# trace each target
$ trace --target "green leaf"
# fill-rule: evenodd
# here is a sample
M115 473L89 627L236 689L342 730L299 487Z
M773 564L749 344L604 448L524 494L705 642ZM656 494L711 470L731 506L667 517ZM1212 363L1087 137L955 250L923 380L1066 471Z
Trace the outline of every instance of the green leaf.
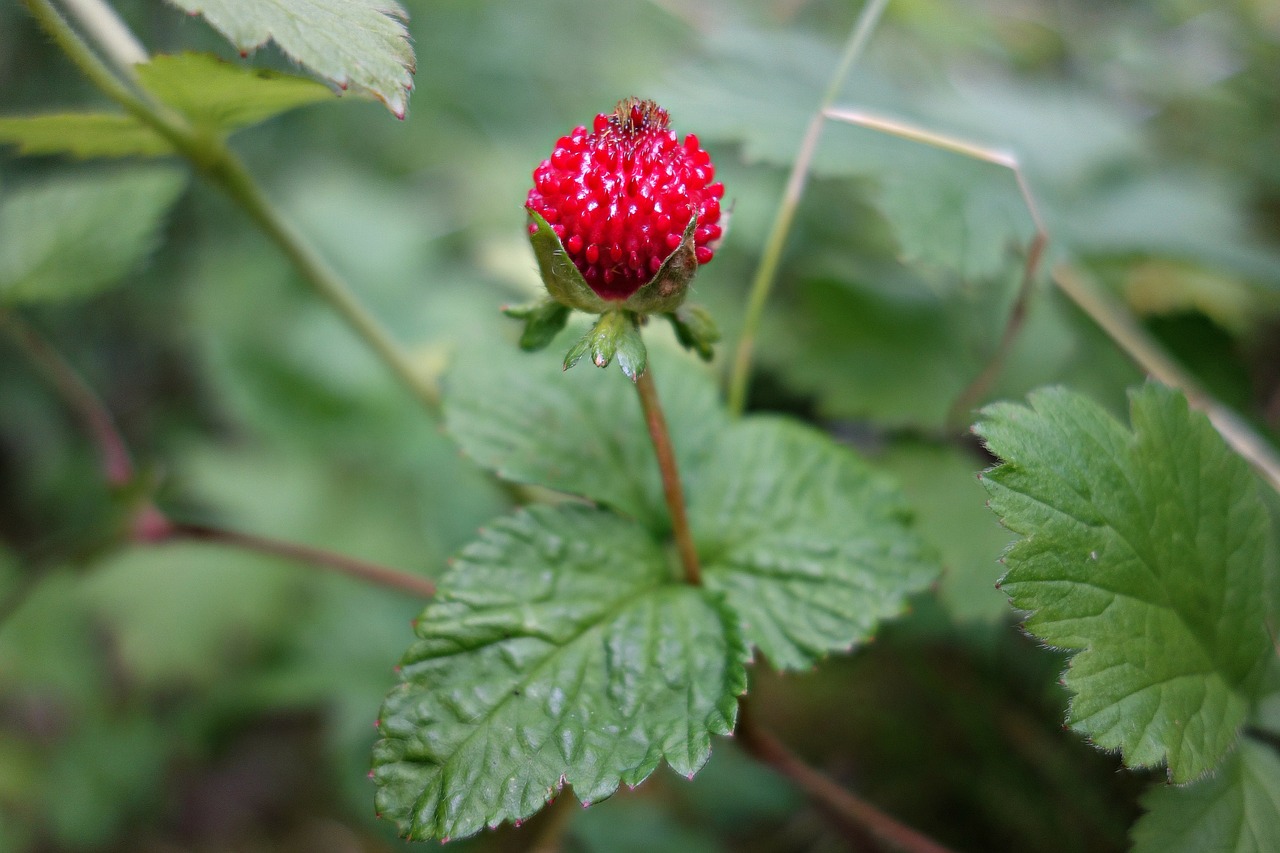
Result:
M489 347L481 352L461 353L446 380L445 427L470 457L505 479L547 487L595 500L636 518L657 532L667 532L669 523L658 470L635 389L610 372L592 371L564 375L557 360ZM698 469L728 420L719 402L715 384L683 358L650 351L649 360L664 407L681 471Z
M1270 528L1253 472L1224 443L1202 414L1190 412L1183 396L1152 383L1131 392L1131 433L1086 398L1056 388L1032 394L1031 408L1003 403L987 408L976 430L1004 463L985 476L991 506L1021 539L1008 550L1002 587L1017 608L1029 612L1026 629L1050 645L1076 651L1064 680L1073 694L1068 722L1103 749L1120 749L1128 766L1141 767L1167 762L1171 779L1184 783L1213 768L1234 745L1251 706L1264 663L1272 654L1261 595Z
M526 321L519 343L521 349L530 352L541 350L550 344L567 323L571 310L560 303L548 299L531 305L503 307L503 313L510 317Z
M185 173L172 168L150 167L104 174L65 175L5 194L0 200L0 303L24 302L82 296L109 285L138 265L157 243L163 217L185 185Z
M939 573L919 539L905 526L910 515L898 490L886 477L874 473L859 457L815 430L779 418L751 417L721 432L700 473L689 482L690 516L708 589L723 591L730 606L741 618L744 634L780 670L808 667L830 652L846 651L869 638L880 620L902 612L907 596L928 586Z
M0 117L0 142L16 144L21 155L67 154L81 158L143 156L160 156L173 153L173 148L166 139L131 115L102 113L62 113L23 117Z
M415 61L405 24L406 13L395 0L259 0L250 4L236 0L169 0L174 5L191 14L200 14L243 53L252 51L273 39L287 56L344 89L349 86L372 95L403 119L412 87Z
M1267 745L1245 738L1240 747L1213 776L1184 787L1165 786L1152 789L1141 801L1147 812L1133 827L1134 853L1199 853L1203 851L1231 851L1235 853L1264 853L1280 849L1280 757Z
M677 582L666 553L642 527L615 515L580 506L538 506L498 521L461 554L417 624L418 640L402 661L403 683L391 692L383 708L374 762L378 809L414 839L463 837L506 820L522 820L535 812L567 782L584 803L607 797L621 784L637 785L664 760L677 772L693 775L710 755L710 735L730 733L736 714L736 699L746 688L746 651L733 619L710 591Z
M332 91L312 80L265 69L246 68L234 65L209 54L184 53L179 55L161 55L136 67L140 83L159 100L183 113L197 125L219 131L229 131L252 125L297 107L332 98Z

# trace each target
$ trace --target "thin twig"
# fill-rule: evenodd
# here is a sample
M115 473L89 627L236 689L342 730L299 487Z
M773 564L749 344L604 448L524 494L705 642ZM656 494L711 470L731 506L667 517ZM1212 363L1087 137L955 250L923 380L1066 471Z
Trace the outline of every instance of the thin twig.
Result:
M135 65L149 61L149 57L145 49L109 4L101 0L62 0L63 5L71 11L85 29L95 33L103 51L126 77L133 79L136 73Z
M278 540L243 532L186 522L169 522L168 528L156 531L150 538L156 542L189 540L227 546L325 568L371 584L402 591L424 598L434 597L436 585L426 578L344 555L306 545Z
M983 369L956 397L948 411L947 422L950 426L960 425L968 419L969 413L986 394L1001 372L1010 351L1025 320L1034 285L1048 240L1047 230L1018 158L1011 152L987 147L933 132L899 121L863 111L844 108L830 108L824 113L827 118L885 133L1009 169L1014 177L1035 229L1027 248L1022 278L997 348Z
M129 453L110 412L73 366L26 323L9 311L0 311L0 331L7 333L74 411L98 449L104 478L112 487L122 487L134 480L134 469Z
M749 753L795 783L817 805L828 814L862 829L884 844L907 853L951 853L948 849L916 830L900 822L836 783L824 774L808 765L791 751L774 735L756 722L744 698L739 704L739 719L736 734L740 742Z
M790 174L751 287L739 342L734 358L728 386L728 409L735 414L741 414L745 408L754 345L763 317L764 308L774 284L787 237L802 195L825 122L824 113L838 95L845 78L861 54L889 0L867 0L856 22L839 63L819 105L809 123Z
M663 485L664 494L671 518L673 534L680 557L686 581L693 585L701 585L701 573L697 553L687 515L679 473L669 432L651 372L647 369L637 377L635 384L644 414L649 434L655 451Z
M1234 411L1220 402L1209 393L1164 350L1137 321L1125 306L1095 286L1086 273L1074 266L1060 264L1053 269L1052 278L1056 285L1147 373L1160 381L1183 392L1191 406L1203 412L1233 450L1248 461L1272 488L1280 493L1280 454Z

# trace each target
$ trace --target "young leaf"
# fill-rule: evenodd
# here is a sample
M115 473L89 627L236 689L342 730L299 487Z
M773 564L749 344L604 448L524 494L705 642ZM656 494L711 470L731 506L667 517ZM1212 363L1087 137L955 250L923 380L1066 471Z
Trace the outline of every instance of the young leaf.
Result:
M1214 767L1233 746L1253 699L1262 666L1271 654L1262 595L1269 524L1253 473L1224 443L1203 415L1190 412L1183 396L1152 383L1131 392L1131 433L1086 398L1056 388L1032 394L1031 408L1003 403L987 408L975 430L1004 462L985 476L991 506L1022 539L1009 548L1002 587L1016 607L1029 612L1026 630L1053 646L1077 651L1064 678L1073 694L1068 722L1104 749L1120 749L1128 766L1141 767L1167 762L1172 780L1185 783Z
M458 838L535 813L566 782L585 803L609 796L619 784L638 785L664 760L683 775L697 772L710 754L710 735L730 733L736 714L736 697L746 689L746 651L732 617L712 592L677 582L663 548L641 526L612 514L579 506L538 506L498 521L462 552L416 626L419 639L402 660L403 683L388 695L379 724L384 737L374 749L378 812L395 819L407 838Z
M895 485L871 471L861 459L817 431L778 418L751 417L722 432L696 480L690 484L690 522L697 536L706 587L724 592L728 604L739 615L747 641L759 648L778 669L796 669L810 666L830 652L845 651L871 636L879 620L902 612L907 596L928 586L940 571L918 538L905 527L909 513Z
M582 496L612 507L639 520L655 531L664 532L670 527L660 478L634 387L611 372L593 370L566 376L556 360L512 352L462 354L446 380L445 426L468 455L505 479L544 486ZM714 383L685 360L650 351L648 356L666 413L681 470L688 472L699 466L728 420L719 402Z
M157 99L181 112L196 124L217 131L230 131L246 127L297 107L332 98L332 91L313 80L264 69L242 68L207 54L184 53L179 55L160 55L136 67L140 82Z
M0 203L0 304L82 296L110 284L138 265L156 243L163 217L186 183L184 173L172 168L146 167L104 175L91 174L63 176L5 194Z
M414 57L405 23L406 13L395 0L259 0L250 4L233 0L169 0L174 5L191 14L201 14L243 53L251 52L273 38L286 55L344 89L350 85L379 99L397 116L403 118L413 85Z
M62 113L20 117L0 117L0 143L16 144L21 155L67 154L80 158L103 157L161 156L173 153L172 145L159 134L130 115L102 113Z
M1267 745L1245 738L1240 747L1213 776L1184 787L1154 787L1141 801L1147 812L1133 827L1134 853L1195 853L1212 850L1255 853L1280 850L1280 757Z

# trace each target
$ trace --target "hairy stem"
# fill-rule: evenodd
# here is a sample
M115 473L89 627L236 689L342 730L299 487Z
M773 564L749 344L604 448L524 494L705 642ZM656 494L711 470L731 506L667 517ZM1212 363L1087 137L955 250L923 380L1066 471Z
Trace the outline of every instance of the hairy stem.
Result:
M232 198L291 261L300 274L337 312L420 401L433 413L439 410L438 390L414 365L410 357L377 318L367 310L344 281L268 200L251 176L222 138L196 132L183 117L167 108L142 97L119 80L48 0L26 0L27 7L73 62L98 89L171 143L204 177ZM99 44L109 43L116 37L105 31L99 18L89 17L81 22Z
M1272 488L1280 493L1280 456L1273 447L1234 411L1213 397L1160 346L1121 303L1096 287L1083 271L1075 267L1063 264L1053 268L1052 277L1056 285L1147 373L1165 384L1182 391L1191 406L1203 412L1233 450L1247 460Z
M401 591L425 598L433 597L436 590L434 582L422 577L344 555L309 546L201 524L181 522L169 522L148 537L157 542L188 540L231 547L329 569L367 583Z
M851 825L865 832L889 847L909 853L949 853L948 849L916 830L898 821L839 785L824 774L808 765L791 751L773 734L758 724L744 699L739 702L739 720L736 732L740 742L749 753L793 782L824 812L844 825Z
M669 432L650 369L646 369L637 378L635 383L661 474L664 494L671 518L673 533L686 581L693 585L701 585L701 570L688 519L677 465Z
M95 393L69 362L29 326L9 311L0 311L0 331L7 333L73 410L89 434L98 450L104 477L112 487L122 487L134 479L134 469L129 453L110 412Z
M810 167L820 139L825 119L824 113L834 101L846 76L862 52L889 0L867 0L856 22L841 58L821 102L810 121L791 171L757 270L752 283L742 329L730 374L728 390L728 407L733 414L741 414L745 407L754 346L763 317L764 308L774 284L787 238L806 184Z

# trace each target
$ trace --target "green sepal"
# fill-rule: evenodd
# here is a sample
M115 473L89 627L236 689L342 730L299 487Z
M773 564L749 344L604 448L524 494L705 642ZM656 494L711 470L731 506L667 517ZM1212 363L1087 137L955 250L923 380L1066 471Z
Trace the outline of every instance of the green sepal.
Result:
M634 382L645 370L647 363L647 351L641 336L636 315L628 311L615 310L602 314L594 326L570 348L565 358L564 370L571 368L585 355L589 353L592 361L598 367L605 368L616 357L624 373Z
M525 326L518 344L522 350L531 352L540 350L548 346L567 323L570 312L569 308L552 300L518 306L504 306L502 310L506 316L525 321Z
M563 305L589 313L601 314L616 307L616 303L604 300L592 290L572 261L562 243L550 224L535 210L526 208L537 230L529 236L538 262L542 279L552 299Z
M665 314L674 328L677 339L682 346L697 353L702 360L709 361L714 357L713 345L721 339L720 333L708 311L701 306L690 304L680 306L676 311Z
M622 303L626 309L642 314L674 312L684 301L689 285L698 269L695 248L696 217L692 217L683 234L681 242L664 261L653 278Z

